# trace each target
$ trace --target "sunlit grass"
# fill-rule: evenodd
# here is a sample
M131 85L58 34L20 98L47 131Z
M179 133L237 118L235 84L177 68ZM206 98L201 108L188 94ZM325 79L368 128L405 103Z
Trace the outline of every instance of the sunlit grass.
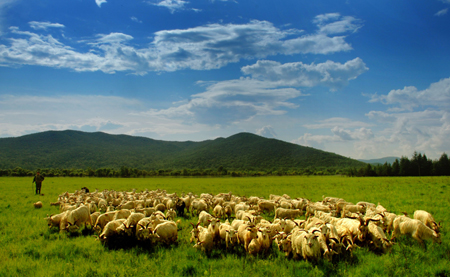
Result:
M332 176L297 177L217 178L139 178L135 179L83 178L45 178L42 189L43 196L35 196L30 178L0 178L0 276L134 276L138 275L211 276L415 276L447 276L450 272L450 249L448 235L450 196L450 177L400 178L352 178ZM337 259L332 262L323 261L317 264L287 259L277 250L264 257L249 257L242 251L214 250L210 256L195 250L189 242L191 222L195 223L197 218L181 218L178 244L167 247L162 246L146 247L138 245L127 249L109 249L101 245L92 235L69 236L49 229L44 219L47 214L59 213L58 207L50 206L50 202L55 202L59 194L66 191L73 192L85 186L92 190L124 190L165 189L170 193L209 193L232 192L238 195L269 197L270 194L287 194L293 197L304 197L314 201L320 201L323 195L340 197L352 202L365 201L380 203L394 213L408 212L411 216L415 209L423 209L432 213L443 225L441 246L428 242L426 250L410 238L401 238L389 254L377 255L365 249L358 249L352 259ZM33 203L39 200L44 203L43 209L33 209Z

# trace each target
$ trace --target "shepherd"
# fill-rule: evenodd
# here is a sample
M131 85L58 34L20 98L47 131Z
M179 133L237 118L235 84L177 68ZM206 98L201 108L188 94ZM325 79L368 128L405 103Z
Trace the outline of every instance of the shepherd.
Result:
M43 179L44 181L44 176L40 175L40 173L41 172L37 171L32 183L35 183L36 185L36 194L41 194L41 189Z

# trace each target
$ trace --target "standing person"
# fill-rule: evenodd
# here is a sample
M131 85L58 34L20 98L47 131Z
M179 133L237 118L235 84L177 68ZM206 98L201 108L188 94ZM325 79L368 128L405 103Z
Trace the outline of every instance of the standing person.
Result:
M41 172L37 171L35 177L34 175L33 183L36 183L36 194L41 194L41 188L42 182L44 179L44 177L39 173Z

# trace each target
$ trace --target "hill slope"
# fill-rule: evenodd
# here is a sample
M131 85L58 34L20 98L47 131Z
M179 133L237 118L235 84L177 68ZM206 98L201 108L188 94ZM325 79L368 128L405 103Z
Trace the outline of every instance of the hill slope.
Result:
M68 131L50 131L13 138L0 138L0 169L20 167L31 170L38 168L118 168L125 166L147 170L152 169L215 168L222 166L228 169L256 169L322 167L361 167L364 163L331 153L274 139L269 139L248 133L241 133L225 138L221 138L199 142L174 142L122 135L110 135L102 132L90 133L66 130Z

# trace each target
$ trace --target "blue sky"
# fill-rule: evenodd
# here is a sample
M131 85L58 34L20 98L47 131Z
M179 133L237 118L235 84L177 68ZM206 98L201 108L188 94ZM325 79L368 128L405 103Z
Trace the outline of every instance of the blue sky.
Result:
M48 130L64 130L101 131L113 134L126 134L173 141L199 141L229 136L241 132L249 132L327 151L357 159L366 159L390 156L411 156L415 150L435 160L450 150L450 0L417 1L413 0L380 1L340 0L282 0L278 1L162 0L134 1L104 0L31 1L19 0L0 0L0 137L15 137Z

